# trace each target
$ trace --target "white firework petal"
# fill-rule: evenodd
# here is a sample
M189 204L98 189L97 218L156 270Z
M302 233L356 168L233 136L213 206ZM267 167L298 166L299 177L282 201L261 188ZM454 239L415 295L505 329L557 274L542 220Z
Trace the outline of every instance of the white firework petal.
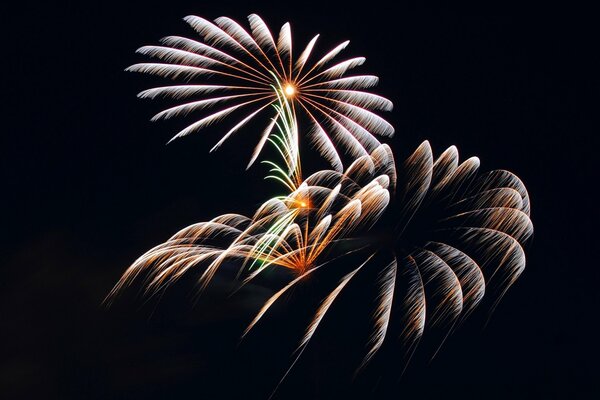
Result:
M356 121L350 118L336 110L329 107L315 99L312 99L313 102L329 112L332 116L335 115L337 120L354 136L366 151L371 152L378 148L381 144L371 133Z
M343 170L343 166L338 154L333 143L319 123L313 118L313 129L309 132L309 136L314 142L319 153L323 155L330 163L335 170L340 172Z
M232 73L194 66L174 64L148 63L139 63L126 68L126 71L131 72L138 72L156 75L167 78L176 79L181 77L188 80L200 76L220 75L240 79L257 84L265 84L253 77L242 76Z
M247 51L245 47L230 35L220 28L211 22L201 17L191 15L184 18L184 20L208 42L213 46L225 44L238 50L245 52Z
M223 64L222 62L205 56L184 50L161 46L144 46L136 50L137 53L160 59L162 61L173 63L184 64L202 67L210 67Z
M266 67L258 58L233 36L209 21L203 18L196 16L188 16L183 19L190 24L195 30L214 46L227 45L234 49L242 51L255 60L262 68L267 69Z
M419 269L423 277L424 285L426 289L430 289L429 292L435 296L437 301L433 302L429 302L431 313L429 319L431 325L436 325L448 320L452 322L461 314L463 307L463 294L460 282L456 274L444 260L432 251L423 249L418 251L416 255L421 261L419 264Z
M530 215L530 204L528 192L524 184L517 176L510 172L505 170L494 170L496 171L491 171L483 175L479 178L479 190L483 190L496 187L496 188L505 187L516 190L521 195L523 203L522 210L524 212L528 215Z
M443 185L447 177L451 176L454 172L458 166L458 159L459 155L456 146L451 146L443 152L438 158L435 162L433 166L432 177L432 186L434 191L437 191L441 185Z
M344 74L349 70L361 65L367 60L363 57L357 57L339 63L316 75L304 81L305 84L317 78L330 79L338 78Z
M394 134L395 131L392 125L379 116L368 110L340 100L332 100L336 105L339 108L346 111L346 115L351 119L354 119L371 132L390 137Z
M211 148L210 152L215 150L222 145L224 141L228 139L231 135L248 122L264 109L272 104L272 102L270 102L250 114L242 120L223 136L216 145Z
M190 66L155 63L138 63L126 68L125 71L132 72L137 72L161 76L167 78L176 79L180 78L189 79L202 75L210 75L216 72L212 70Z
M169 143L177 138L185 136L193 132L203 128L223 118L234 111L242 107L260 100L264 100L270 97L261 98L253 100L243 103L232 106L220 111L215 113L200 120L189 126L181 131L171 139L168 143Z
M381 96L371 93L353 90L338 90L316 89L308 90L308 92L327 92L333 98L367 109L374 110L374 109L386 111L392 111L393 107L393 103L389 100Z
M243 89L250 90L256 90L261 88L259 88L236 86L212 85L178 85L174 86L169 86L154 88L142 91L138 95L139 98L145 98L154 99L160 97L166 97L176 99L181 99L191 97L197 95L208 94L217 91L239 90Z
M276 71L276 68L257 42L255 40L246 30L235 21L227 17L218 17L215 21L220 27L244 46L250 50L255 50L259 52L270 66ZM268 69L262 62L255 58L263 68Z
M307 88L322 88L322 87L334 89L358 89L369 88L378 85L379 78L375 76L371 75L357 75L359 76L354 76L321 82L312 84L307 86Z
M248 64L233 56L208 45L186 38L175 36L170 36L165 38L161 39L161 43L173 47L182 49L191 52L206 56L222 62L221 66L228 68L234 69L240 72L256 78L267 84L271 81L271 77Z
M171 47L165 47L176 51L191 53L201 57L201 61L205 63L211 63L211 65L217 65L224 68L231 69L252 77L260 81L265 84L269 84L271 78L255 68L240 60L211 46L193 40L175 36L170 36L159 40L164 44Z
M258 49L258 45L249 33L244 29L235 21L227 17L219 17L214 20L216 24L245 47Z
M372 358L375 354L382 346L386 336L390 320L391 313L394 295L397 267L397 262L395 258L381 271L378 282L380 289L378 297L378 305L373 317L375 322L374 326L375 330L371 335L369 339L369 349L362 361L358 369L362 369Z
M295 66L296 74L296 79L298 78L308 59L313 49L316 42L320 35L318 33L307 45L305 49L301 54L296 62Z
M352 134L361 144L368 152L372 152L382 144L367 130L362 126L355 121L349 118L342 114L336 112L336 113L340 119L340 121Z
M426 318L426 305L423 281L419 272L418 263L410 255L406 263L407 268L403 271L404 276L408 276L408 291L403 302L405 306L405 317L407 322L400 336L404 341L408 343L408 349L409 353L413 352L416 345L422 336L424 331Z
M282 27L278 39L277 46L277 50L280 55L287 58L289 62L289 69L285 75L286 79L291 76L292 70L292 46L291 27L289 23L285 23Z
M268 51L277 52L277 46L273 37L273 36L265 22L262 19L262 18L255 14L250 14L248 18L254 38L262 49Z
M298 81L301 82L310 75L310 73L319 68L334 58L343 50L347 47L350 42L349 40L340 44L333 49L329 52L313 65L313 67Z
M331 225L332 217L331 215L327 215L321 219L321 220L314 228L310 233L310 237L308 239L308 243L315 243L319 242L323 237Z
M453 269L460 280L460 283L463 289L464 309L463 313L465 317L479 304L485 293L485 279L480 267L477 263L464 253L449 245L444 243L434 242L430 242L427 247L441 258Z
M155 115L152 119L153 122L161 119L168 119L177 116L186 115L192 112L204 109L226 101L260 95L264 96L264 93L251 93L247 94L226 96L201 100L180 105L167 109Z
M385 174L384 175L380 175L374 179L379 183L379 184L382 188L387 189L391 186L390 185L391 181L389 176Z
M161 43L168 46L173 47L203 55L231 64L247 65L235 57L232 56L211 46L205 44L191 39L177 36L167 36L160 40Z
M382 144L381 146L374 150L371 154L373 160L377 171L382 174L388 177L390 186L390 193L394 193L396 188L397 180L397 176L395 162L393 153L390 147L386 144Z
M248 226L252 221L251 219L243 215L231 213L229 214L224 214L220 216L213 218L212 222L221 223L228 226L239 228L243 225Z
M173 243L182 244L188 239L196 240L201 237L204 238L210 238L220 234L239 233L239 229L236 228L218 221L212 221L208 222L204 222L192 225L181 230L171 237L168 242Z
M523 242L533 234L533 225L528 215L520 210L506 207L493 207L491 208L473 210L465 212L446 218L442 221L454 222L461 226L466 226L470 223L476 222L478 227L494 229L507 234L514 238L519 242Z
M338 45L319 60L315 65L316 66L320 66L325 64L334 58L343 50L347 47L350 42L351 41L347 40Z
M402 213L406 221L402 223L405 227L411 221L416 211L420 206L424 199L431 184L433 164L433 157L430 145L428 141L424 141L410 157L405 161L403 169L410 178L406 184L404 189L403 207Z
M452 171L452 174L445 176L433 190L434 194L442 192L447 188L452 188L453 192L449 196L456 197L459 193L459 192L467 190L467 185L476 174L480 165L480 161L478 157L471 157L462 163Z
M356 158L367 155L368 153L361 143L357 140L351 132L327 111L323 109L321 105L310 100L306 99L308 104L316 110L318 110L325 118L329 120L335 137L346 149L352 156Z
M489 283L500 274L500 281L495 285L501 289L492 308L494 308L523 271L526 264L525 253L521 244L513 237L503 232L488 228L472 227L461 227L455 229L466 242L476 242L481 248L485 248L487 252L479 256L478 264L482 266L486 275L486 279ZM497 264L489 263L490 259L500 256L500 260ZM490 271L487 271L488 268L494 268Z
M342 172L343 168L342 162L334 145L328 135L310 111L301 103L307 113L313 122L313 129L309 132L309 136L314 142L320 154L322 154L330 163L336 171Z
M247 166L248 170L256 160L273 129L277 120L276 118L271 118L271 122L269 124L265 129L262 134L258 144L257 145L254 150L251 158Z
M360 223L367 227L372 226L381 216L388 206L390 199L389 192L380 185L377 180L372 181L373 187L368 193L362 193L366 187L354 196L361 198L361 202L364 210L359 219Z
M514 189L505 187L498 188L482 191L472 196L463 199L450 205L453 209L477 209L497 207L503 207L514 208L519 210L523 210L524 204L520 193Z

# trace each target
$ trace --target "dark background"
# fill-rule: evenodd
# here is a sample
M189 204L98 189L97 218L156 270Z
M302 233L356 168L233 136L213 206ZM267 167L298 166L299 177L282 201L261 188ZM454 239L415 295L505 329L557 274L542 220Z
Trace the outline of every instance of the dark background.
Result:
M396 136L388 141L402 160L424 139L430 140L436 155L454 143L463 157L480 156L483 170L506 168L521 177L530 192L535 235L527 251L528 267L484 328L487 312L480 311L448 341L433 361L415 361L399 382L372 392L372 398L514 398L519 399L582 398L598 391L596 344L598 262L595 256L597 241L597 136L598 56L595 23L586 10L541 14L540 10L473 10L468 14L443 9L426 16L407 7L378 4L273 3L173 2L154 4L147 2L60 4L20 3L4 13L3 56L2 208L0 302L0 398L228 398L265 398L285 370L294 341L283 332L270 341L255 339L237 348L237 336L256 304L235 299L215 310L210 296L194 308L188 291L175 289L163 302L126 299L108 310L100 302L132 260L182 227L227 212L250 213L275 187L261 180L265 170L260 166L244 173L252 143L240 132L214 154L207 151L219 139L219 127L164 145L189 119L152 123L148 121L161 104L136 99L135 93L152 86L152 79L123 72L125 67L141 60L133 50L169 34L195 35L180 18L192 13L211 19L225 14L242 23L250 12L258 12L273 29L290 20L296 43L305 43L316 33L322 33L321 51L348 38L352 41L346 55L365 55L368 61L360 70L380 76L377 92L393 100L396 109L386 117L396 128ZM309 398L364 397L369 383L344 384L346 355L325 332L282 386L280 398ZM398 376L401 366L391 358L375 366ZM273 320L287 323L281 312Z

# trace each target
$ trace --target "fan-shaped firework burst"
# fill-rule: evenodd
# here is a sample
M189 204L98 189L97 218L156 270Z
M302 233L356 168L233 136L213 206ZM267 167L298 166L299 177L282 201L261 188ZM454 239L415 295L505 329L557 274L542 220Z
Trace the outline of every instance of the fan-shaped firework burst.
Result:
M404 164L399 177L399 194L388 210L396 224L386 227L394 241L390 248L395 254L390 265L402 265L401 272L408 284L403 295L404 309L399 318L405 328L401 334L409 343L416 344L426 326L444 326L450 329L459 321L468 315L481 300L486 292L496 299L494 307L525 268L525 256L522 245L534 231L529 215L530 209L528 192L518 177L508 171L498 170L478 175L479 159L473 156L459 165L457 147L451 147L434 160L429 143L425 141Z
M153 119L164 119L210 109L209 113L179 132L174 139L199 130L238 111L247 113L219 141L212 149L216 148L247 123L259 115L270 110L283 97L290 101L293 111L294 124L297 125L296 113L300 112L306 115L307 126L303 130L321 153L337 171L342 171L342 162L338 150L340 146L354 157L366 155L373 151L379 144L372 134L392 136L394 128L372 110L392 110L392 104L389 100L364 90L377 84L378 77L370 75L344 76L346 72L364 63L365 58L357 57L334 63L336 56L349 44L347 40L318 58L312 53L319 35L314 36L296 59L293 55L291 28L289 22L283 25L276 40L265 23L258 15L253 14L248 17L250 24L250 32L228 17L220 17L211 22L198 16L189 16L184 19L202 36L203 42L176 36L163 37L161 46L145 46L138 49L139 53L159 59L163 63L142 63L131 66L128 70L188 81L185 85L159 87L141 92L138 97L147 98L165 97L181 100L191 98L196 99L159 112ZM274 117L264 130L250 160L249 166L255 161L276 123ZM209 77L217 84L204 84ZM211 110L220 107L216 112Z
M408 357L412 354L426 327L440 327L449 331L478 305L487 291L495 299L494 306L519 276L525 267L523 244L534 232L529 215L530 209L528 192L518 177L508 171L496 170L478 176L479 159L473 157L458 165L458 151L453 145L434 161L429 142L424 142L404 164L398 179L399 196L392 200L383 219L383 225L370 230L363 244L363 259L354 256L355 264L345 262L346 270L338 269L343 276L324 299L307 328L298 350L300 355L328 311L350 281L368 269L378 271L376 299L364 298L365 303L375 301L377 305L372 314L373 330L361 367L371 360L388 336L388 330L395 330L393 337L401 337ZM273 296L250 325L250 330L282 294L301 281L297 278ZM361 157L352 166L361 170L373 170L369 158ZM334 252L327 254L329 258L342 256ZM395 180L394 172L387 170L388 176ZM349 185L356 185L360 180L354 179Z

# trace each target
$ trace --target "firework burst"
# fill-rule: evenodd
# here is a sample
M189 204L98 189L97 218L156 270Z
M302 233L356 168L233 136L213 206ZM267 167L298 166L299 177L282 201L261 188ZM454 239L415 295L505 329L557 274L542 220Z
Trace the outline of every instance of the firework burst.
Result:
M337 299L342 296L347 286L369 270L377 272L377 281L361 281L361 285L375 286L375 297L362 300L375 306L372 311L372 331L359 370L370 362L391 336L401 340L407 363L427 327L446 331L444 338L481 303L485 293L494 300L493 308L523 271L525 264L523 244L533 233L528 192L522 182L512 173L501 169L478 175L479 161L475 156L459 164L457 148L451 147L434 160L429 142L425 142L404 162L398 176L392 152L387 145L381 145L368 156L361 157L342 173L332 170L320 171L308 177L289 195L271 199L264 203L252 218L236 214L228 214L186 228L140 257L126 272L108 297L113 296L137 278L144 276L148 292L156 294L194 268L200 268L199 284L204 289L224 262L239 261L239 285L245 285L268 268L282 268L290 272L290 278L262 307L243 334L247 335L282 296L311 275L318 274L334 259L344 258L343 266L332 267L341 276L323 299L301 338L293 365L303 353ZM352 243L352 250L339 244Z
M137 51L164 62L136 64L127 69L190 82L184 85L159 87L140 92L140 98L168 97L177 100L199 98L158 113L153 119L168 118L204 110L212 111L174 136L185 136L243 109L247 114L218 141L213 150L259 114L271 112L270 118L251 157L249 167L269 142L283 162L262 161L271 167L269 177L283 184L287 194L266 200L251 217L230 213L187 227L141 256L129 267L106 299L110 300L135 280L143 279L148 294L158 293L192 270L199 271L199 286L204 290L225 262L236 265L238 288L270 269L278 268L290 272L271 298L266 301L242 335L248 335L282 296L310 276L332 270L334 279L303 333L294 359L284 378L298 360L338 299L345 295L348 286L372 270L377 278L359 281L375 289L364 291L366 304L373 304L369 339L359 370L368 364L392 338L400 338L408 363L426 328L443 330L445 337L480 304L486 292L493 300L492 310L526 266L523 245L533 233L528 192L519 178L503 169L479 175L479 158L473 157L459 164L458 151L453 145L436 159L427 140L397 170L392 150L373 135L393 135L393 127L372 110L392 110L390 100L362 90L377 84L377 77L368 75L344 76L347 71L364 63L362 56L330 64L349 42L344 42L315 61L311 61L318 34L294 59L290 24L284 24L276 41L264 22L255 14L249 16L250 32L229 18L221 17L212 22L193 16L184 18L200 35L204 42L173 36L162 39L162 46L144 46ZM303 130L334 169L318 171L304 179L300 162L299 113L304 114L307 125ZM338 147L351 155L354 161L344 170ZM209 77L222 79L223 85L206 85L201 79ZM334 267L323 268L339 258L345 261ZM224 105L218 112L211 109Z
M167 109L154 116L153 121L209 110L208 113L175 135L173 139L195 132L236 112L246 112L244 116L224 134L212 150L217 148L243 126L261 114L272 110L271 105L280 103L282 97L290 102L294 124L298 126L297 113L305 114L307 125L303 131L308 133L308 138L337 171L343 170L340 148L355 158L369 154L380 144L373 135L393 136L393 126L372 111L390 111L393 106L388 99L363 90L377 85L378 77L371 75L344 76L348 71L365 63L365 57L358 57L336 62L332 62L350 41L343 42L319 58L315 57L313 51L319 35L315 36L299 54L297 58L293 56L291 28L289 22L283 25L276 40L263 20L256 13L248 16L250 32L228 17L219 17L212 22L197 16L189 16L183 19L200 35L203 41L174 36L163 37L160 46L143 46L137 52L158 59L162 63L141 63L130 66L127 70L187 81L184 85L158 87L141 92L138 97L147 98L165 97L177 100L194 100ZM248 166L254 163L276 124L276 115L266 126L254 150ZM204 84L210 78L217 84Z
M300 356L335 301L351 281L370 269L377 272L376 298L363 298L364 302L377 304L372 313L372 332L360 369L372 359L393 331L393 338L401 337L407 363L427 327L444 331L442 343L450 332L473 311L487 292L492 301L492 310L525 268L524 244L533 233L530 211L529 195L521 180L506 170L497 170L478 175L479 159L473 156L459 165L457 148L452 146L434 160L429 142L424 142L405 162L398 177L398 195L390 201L385 218L380 218L381 226L371 229L364 244L362 258L354 256L338 273L342 276L322 301L299 344L297 357ZM247 333L284 292L301 283L301 279L296 279L274 295L266 304L248 328ZM345 256L334 252L328 254L328 258Z
M300 277L319 267L326 262L325 254L335 243L345 239L352 233L372 225L384 211L389 201L389 187L395 183L394 174L390 180L389 172L394 170L394 160L388 145L381 145L370 155L359 158L343 173L332 170L320 171L308 177L298 188L288 195L267 200L257 211L252 218L237 214L226 214L209 221L192 225L182 230L165 242L148 251L133 263L109 295L109 299L140 276L144 275L148 291L156 293L181 277L193 267L202 267L199 283L204 289L224 261L241 260L240 275L244 275L243 284L249 282L268 267L282 267Z

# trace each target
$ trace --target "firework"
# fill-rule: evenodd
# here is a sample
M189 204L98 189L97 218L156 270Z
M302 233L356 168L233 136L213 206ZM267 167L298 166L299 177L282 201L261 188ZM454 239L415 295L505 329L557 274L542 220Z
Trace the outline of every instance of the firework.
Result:
M251 218L237 214L226 214L209 221L192 225L177 233L166 242L150 250L135 261L109 295L109 299L141 275L146 279L148 292L157 292L177 280L193 267L203 267L199 282L205 288L224 261L242 260L240 274L244 272L246 283L270 266L285 268L297 276L303 276L327 261L323 256L331 246L359 229L371 226L384 211L389 201L389 188L395 184L395 175L387 173L395 171L392 153L387 145L381 145L370 155L359 158L343 173L332 170L320 171L310 176L289 195L271 199L265 202Z
M347 263L346 270L339 271L343 276L322 301L299 344L297 358L301 355L331 306L351 280L357 279L364 270L373 269L378 272L376 299L364 298L365 302L377 302L372 314L373 330L360 369L371 360L389 336L387 330L394 329L396 337L400 337L409 360L427 327L440 327L448 333L478 305L486 292L493 299L492 310L526 267L523 245L533 233L528 192L520 179L509 171L497 170L478 175L479 159L473 156L459 165L457 147L450 147L435 161L428 141L424 142L405 162L398 177L398 196L393 199L387 209L386 225L369 231L368 235L386 239L372 241L364 247L374 249L361 259L354 256L354 265ZM273 296L266 304L248 328L247 333L285 291L300 283L297 278ZM393 311L394 303L399 310ZM327 257L340 256L333 253Z
M203 42L172 36L162 39L162 46L144 46L137 51L163 62L132 65L128 70L188 81L185 85L159 87L141 92L140 98L165 97L189 101L158 113L154 120L209 110L207 114L174 136L179 138L243 110L246 114L213 146L214 150L248 122L268 112L269 118L251 157L250 167L268 142L273 146L280 161L262 160L271 168L269 177L284 185L287 194L266 200L251 217L230 213L187 227L141 256L129 267L106 299L110 300L135 280L143 279L148 295L160 292L192 270L199 272L199 287L204 290L226 261L236 266L238 288L272 268L290 272L270 299L266 301L241 337L248 335L283 295L308 278L331 270L336 280L331 286L324 280L327 291L301 337L295 357L282 381L304 352L334 304L356 280L376 289L364 291L364 304L373 304L370 336L358 370L366 366L386 344L400 339L408 362L426 329L442 329L445 337L481 303L486 293L495 307L526 266L523 245L533 233L528 192L520 179L508 171L498 170L479 174L479 159L472 157L459 164L458 150L453 145L434 160L429 142L425 142L397 169L390 146L380 143L374 135L392 136L393 127L372 111L393 109L390 100L363 90L376 85L377 77L368 75L344 76L347 71L364 63L362 56L331 64L337 55L348 45L346 41L319 58L312 55L318 35L294 59L290 24L284 24L276 40L258 15L249 15L250 33L230 18L221 17L212 22L193 16L184 18L200 35ZM300 132L305 132L332 167L304 178L300 160ZM343 149L354 161L344 170L339 149ZM372 270L377 278L359 280ZM203 79L211 77L220 84L205 84ZM328 269L338 259L345 261ZM298 119L302 113L306 127Z
M208 110L202 117L175 135L173 139L190 134L237 112L244 112L244 116L218 141L213 150L250 121L262 114L272 112L272 105L280 103L282 97L291 103L294 125L298 126L297 112L305 116L306 126L302 130L317 149L338 172L343 169L340 148L355 158L369 154L380 145L373 135L393 136L394 128L373 111L390 111L393 106L388 99L363 90L377 85L378 77L370 75L344 76L348 71L365 63L365 57L358 57L336 62L332 62L350 42L345 41L319 58L312 53L319 35L315 36L297 56L293 57L291 28L289 22L283 25L276 40L267 26L257 14L248 16L250 32L228 17L219 17L212 22L197 16L189 16L183 19L200 35L202 41L176 36L163 37L160 46L143 46L137 52L158 59L161 63L141 63L130 66L127 70L185 81L186 84L154 88L140 92L139 97L146 98L164 97L179 100L193 100L167 109L154 116L153 121ZM266 126L254 150L248 166L254 163L276 124L277 113ZM217 84L205 84L209 79Z
M387 145L381 145L368 156L360 157L343 173L332 170L320 171L308 177L291 194L266 201L251 218L235 214L228 214L185 228L166 242L152 249L133 263L113 290L111 297L141 275L145 276L148 291L154 293L164 289L194 267L202 269L199 281L202 288L206 287L224 261L239 260L242 286L269 268L283 268L291 273L290 278L262 307L243 334L247 335L282 296L311 275L320 273L332 260L359 252L346 259L343 268L335 267L341 277L321 302L299 343L297 354L291 368L302 354L334 303L343 293L347 285L368 270L377 272L378 280L361 283L376 286L377 297L362 300L376 305L372 313L372 332L359 370L366 366L390 337L389 330L402 340L408 361L427 327L439 327L449 332L473 311L487 293L495 299L493 308L526 267L523 243L532 235L533 227L529 215L529 196L523 183L511 172L500 170L478 175L479 161L475 156L459 164L457 148L451 147L434 160L429 143L425 141L404 163L398 175L391 150ZM338 244L363 237L358 248L347 250ZM398 194L390 198L397 186ZM386 211L390 217L380 218Z

